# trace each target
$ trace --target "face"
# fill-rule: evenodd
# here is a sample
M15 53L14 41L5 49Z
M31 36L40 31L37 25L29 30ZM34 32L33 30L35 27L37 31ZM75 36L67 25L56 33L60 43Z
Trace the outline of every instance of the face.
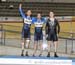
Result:
M31 16L32 12L31 14L31 10L28 10L27 13L28 16Z
M41 18L41 14L39 12L37 15L38 20L39 19Z
M54 13L52 12L50 12L49 15L50 17L54 17Z

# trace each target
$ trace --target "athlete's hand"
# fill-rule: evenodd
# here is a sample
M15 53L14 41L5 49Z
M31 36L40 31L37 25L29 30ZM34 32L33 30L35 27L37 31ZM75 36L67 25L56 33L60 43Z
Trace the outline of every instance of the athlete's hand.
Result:
M57 38L59 35L60 34L57 34Z
M22 6L21 2L19 5L19 8L23 7Z
M47 17L45 18L49 19L49 17Z
M48 34L46 34L45 36L47 39L48 35Z

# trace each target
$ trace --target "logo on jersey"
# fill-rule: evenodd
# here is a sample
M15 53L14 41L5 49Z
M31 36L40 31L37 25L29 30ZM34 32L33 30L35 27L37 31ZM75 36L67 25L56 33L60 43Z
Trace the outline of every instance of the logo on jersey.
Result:
M24 23L29 24L31 24L32 20L31 17L28 17L24 19Z
M34 23L35 25L35 27L43 27L43 21L39 20L38 20Z
M54 26L55 22L54 24L54 21L51 21L49 22L50 26Z

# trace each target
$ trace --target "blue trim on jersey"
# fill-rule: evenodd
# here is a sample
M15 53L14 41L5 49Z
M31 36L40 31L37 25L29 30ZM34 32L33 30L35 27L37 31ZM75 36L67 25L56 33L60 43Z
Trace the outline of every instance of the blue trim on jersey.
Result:
M38 19L35 17L33 17L32 21L33 25L36 21L37 22ZM41 18L41 22L45 23L45 21L46 23L45 18Z

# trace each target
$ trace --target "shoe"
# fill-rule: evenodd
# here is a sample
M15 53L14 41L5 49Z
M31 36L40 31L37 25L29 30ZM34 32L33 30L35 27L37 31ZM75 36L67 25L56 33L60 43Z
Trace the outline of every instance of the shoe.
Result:
M24 56L24 53L23 55L24 51L25 50L22 50L21 55L22 56Z
M23 52L21 55L22 56L24 56Z
M43 55L41 54L40 54L39 57Z
M54 57L58 57L58 56L55 52Z
M33 56L34 57L35 57L34 53Z
M48 52L47 57L50 57L50 52Z
M29 56L27 50L25 56Z

